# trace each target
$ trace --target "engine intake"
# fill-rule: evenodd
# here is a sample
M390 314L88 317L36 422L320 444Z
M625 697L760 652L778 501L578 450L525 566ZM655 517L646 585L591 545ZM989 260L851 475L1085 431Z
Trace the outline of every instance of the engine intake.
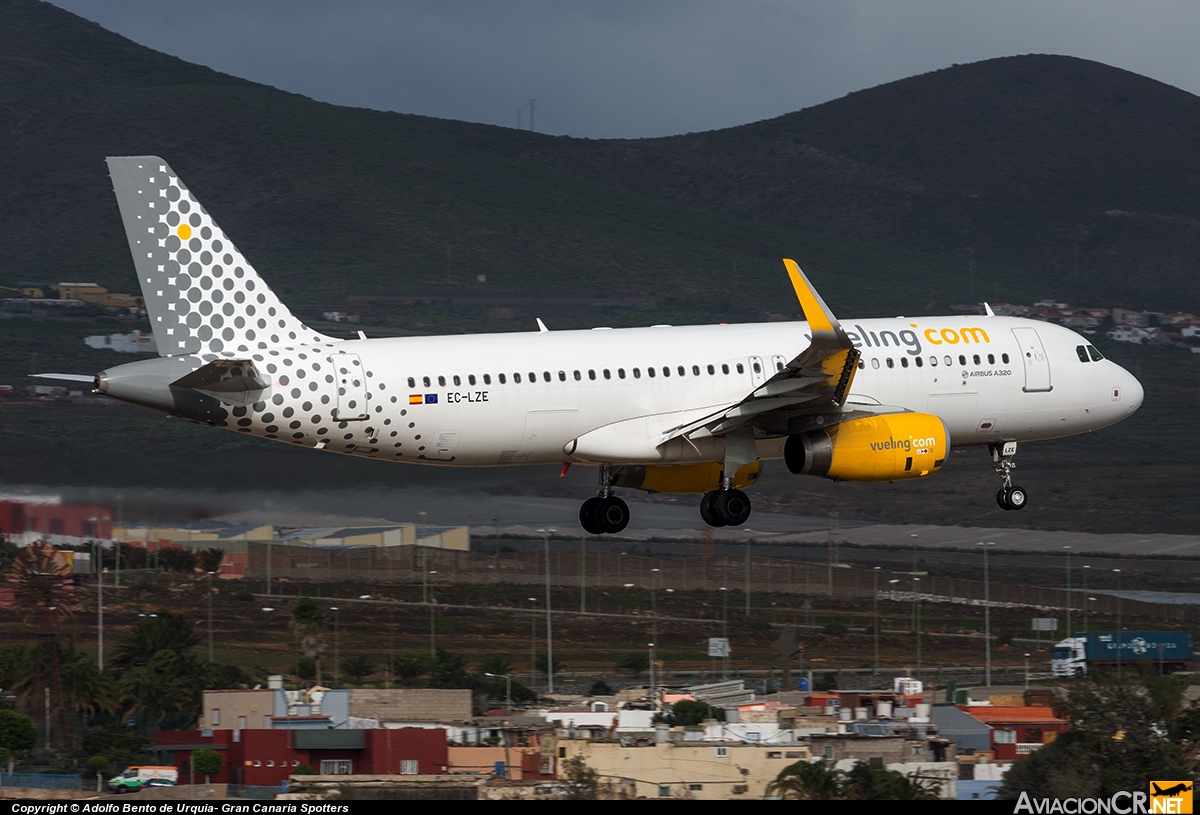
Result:
M784 447L785 464L792 473L821 476L836 480L885 481L923 477L938 471L945 461L950 441L945 425L938 416L922 413L897 413L853 419L824 428L790 436Z

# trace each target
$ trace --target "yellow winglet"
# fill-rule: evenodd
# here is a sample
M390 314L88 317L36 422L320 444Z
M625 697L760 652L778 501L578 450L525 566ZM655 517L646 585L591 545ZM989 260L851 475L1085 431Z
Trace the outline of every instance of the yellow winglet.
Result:
M783 259L784 263L806 319L813 331L823 331L836 332L839 327L835 318L831 315L827 306L813 288L795 261L790 259Z

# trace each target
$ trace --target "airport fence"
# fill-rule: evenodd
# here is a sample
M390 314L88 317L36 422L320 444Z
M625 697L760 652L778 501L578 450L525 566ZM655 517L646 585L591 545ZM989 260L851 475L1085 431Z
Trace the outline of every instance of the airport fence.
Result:
M550 583L557 588L614 589L630 584L647 589L718 592L722 589L840 599L878 599L902 602L940 603L984 607L986 598L992 609L1025 609L1043 616L1073 616L1077 629L1085 616L1123 614L1147 622L1179 623L1188 619L1188 606L1144 602L1115 596L991 579L989 587L981 580L869 569L846 565L757 556L658 557L589 550L585 547L551 549L548 565L543 551L471 552L416 546L327 548L271 542L249 542L246 578L295 582L372 582L398 584L485 585L546 585L548 570Z

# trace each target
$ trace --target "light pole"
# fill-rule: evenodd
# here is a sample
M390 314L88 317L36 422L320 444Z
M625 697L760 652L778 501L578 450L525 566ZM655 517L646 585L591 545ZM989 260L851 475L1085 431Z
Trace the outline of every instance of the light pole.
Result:
M728 617L727 608L728 588L723 585L720 589L722 600L722 638L725 643L723 661L723 679L728 679L729 667L729 655L727 625Z
M990 632L990 589L988 559L988 547L995 546L994 542L979 542L975 545L983 547L984 559L984 582L985 596L984 600L985 612L985 681L987 687L991 687L991 655Z
M650 673L650 693L653 710L658 710L658 704L656 691L655 656L655 641L648 644L649 649Z
M339 653L340 639L339 637L340 631L339 621L340 623L339 606L334 606L329 609L334 612L335 626L335 686L340 688L340 657Z
M432 596L431 594L429 599L430 621L430 650L431 658L436 658L436 606L432 601ZM428 575L437 575L437 570L428 571Z
M745 568L745 615L748 619L750 615L751 581L751 560L750 539L747 537L746 545Z
M1113 569L1117 579L1117 639L1118 679L1120 680L1122 672L1123 663L1122 626L1121 614L1122 610L1121 595L1121 569Z
M1066 553L1066 584L1067 592L1066 596L1067 606L1067 637L1072 638L1072 613L1071 590L1071 546L1065 544L1063 547Z
M581 536L580 549L580 613L586 613L586 536Z
M212 583L214 572L207 572L208 582L208 655L210 664L214 662L213 625L213 588Z
M922 678L922 652L921 647L922 643L921 620L921 605L919 601L919 586L917 585L920 581L920 577L913 577L912 581L914 600L916 611L917 660L917 672L918 678Z
M548 694L554 694L554 675L553 652L552 621L550 556L548 543L549 535L557 531L554 527L536 530L543 536L545 559L546 591L546 619L547 641L547 656Z
M873 624L874 640L874 673L878 675L879 667L879 631L880 625L878 609L878 577L881 567L877 566L873 568L873 614L874 620Z
M1025 660L1025 681L1024 686L1027 691L1029 688L1030 675L1029 670L1029 660L1030 654L1025 652L1024 656Z
M530 662L531 684L536 696L536 625L537 621L536 608L537 598L533 597L529 597L528 599L531 604L531 660Z
M98 668L100 672L104 672L104 634L103 577L106 570L101 559L99 563L98 606L97 612L98 616ZM101 556L104 553L101 547Z
M1083 591L1085 598L1087 594L1087 577L1091 567L1088 565L1081 566L1083 578ZM1089 609L1087 602L1084 602L1084 633L1087 634L1089 629L1088 627Z
M485 676L496 678L504 678L506 681L506 708L511 710L512 706L511 689L511 677L509 674L499 675L485 672Z

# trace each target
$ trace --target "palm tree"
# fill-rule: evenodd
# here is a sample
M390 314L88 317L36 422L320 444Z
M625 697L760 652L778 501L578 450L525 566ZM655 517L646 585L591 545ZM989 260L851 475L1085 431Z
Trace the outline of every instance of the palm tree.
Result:
M318 686L322 685L322 670L320 657L325 648L323 633L325 618L325 612L308 597L301 599L293 610L292 619L292 626L305 657L313 661L316 667L316 682Z
M766 788L767 795L779 795L787 799L814 800L828 800L837 798L841 795L842 775L840 771L831 768L822 761L814 762L800 761L786 767L779 774Z

